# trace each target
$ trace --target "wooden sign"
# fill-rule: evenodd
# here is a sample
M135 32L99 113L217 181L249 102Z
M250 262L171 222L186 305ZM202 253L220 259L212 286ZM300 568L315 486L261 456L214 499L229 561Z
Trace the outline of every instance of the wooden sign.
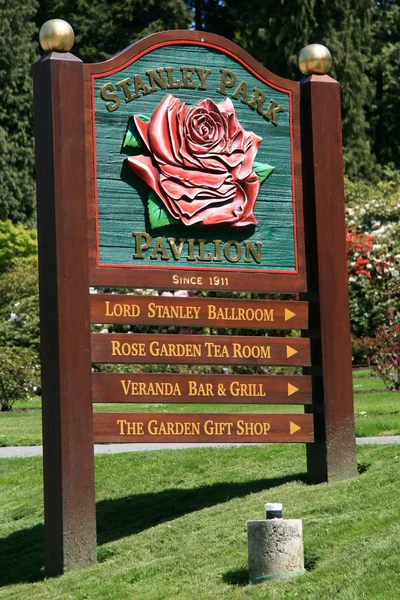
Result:
M122 363L129 362L141 363L204 364L243 364L266 365L292 365L307 366L311 365L309 339L300 338L291 338L228 336L208 336L186 335L179 337L166 334L151 335L147 334L109 334L93 333L92 338L92 362Z
M95 441L109 443L133 442L148 443L185 442L197 443L206 442L257 443L290 442L314 442L313 415L267 414L187 414L129 413L94 413L94 431Z
M171 374L159 373L155 374L135 373L93 373L93 402L157 403L213 403L224 404L229 403L250 404L311 404L312 400L311 389L311 377L307 376L230 375L226 374L221 375Z
M233 299L223 298L170 297L99 294L92 294L90 299L91 309L91 321L95 323L119 323L159 325L176 325L196 327L234 327L258 329L306 329L308 325L308 304L303 302L256 300L247 299L243 301Z
M173 31L148 36L104 63L84 64L70 53L50 52L34 64L35 120L40 292L46 573L52 576L96 562L96 524L93 442L163 442L306 443L308 480L315 483L356 476L356 467L344 215L339 86L331 77L313 74L296 83L274 75L233 42L205 32ZM135 412L128 404L172 404L231 404L288 404L288 414L222 413L196 414ZM128 412L93 412L93 403L123 403ZM163 373L169 365L185 365L186 373ZM191 373L195 366L212 365L213 373ZM290 414L290 405L303 404L305 414ZM117 363L130 364L129 373L119 373ZM111 373L91 372L106 362ZM103 325L100 333L91 333L91 324ZM238 329L249 331L249 335L228 335ZM125 333L108 333L110 325ZM275 367L287 368L277 376Z
M236 46L216 36L187 35L179 31L140 41L130 56L121 54L106 63L84 66L88 111L87 135L94 152L88 180L93 181L91 213L96 218L89 230L91 251L90 268L92 284L131 285L133 276L135 285L182 289L224 289L305 290L302 202L299 113L300 91L299 84L274 76Z

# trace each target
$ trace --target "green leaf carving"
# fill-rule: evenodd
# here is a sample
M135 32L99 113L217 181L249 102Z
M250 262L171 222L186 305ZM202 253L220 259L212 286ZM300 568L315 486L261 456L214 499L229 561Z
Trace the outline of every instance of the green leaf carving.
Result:
M149 218L152 229L155 229L160 227L177 223L178 221L170 215L158 197L152 189L149 194L148 201L148 210Z
M259 179L261 184L270 176L273 171L274 171L275 167L267 164L265 164L254 162L252 166L254 171Z
M134 119L130 118L128 122L128 125L122 147L125 148L141 148L144 144L135 124ZM136 115L141 121L146 122L150 122L150 117L143 115Z

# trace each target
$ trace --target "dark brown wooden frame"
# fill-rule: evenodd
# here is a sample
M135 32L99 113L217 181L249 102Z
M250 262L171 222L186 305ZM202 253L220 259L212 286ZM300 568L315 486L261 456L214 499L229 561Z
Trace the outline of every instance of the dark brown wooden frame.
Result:
M352 378L352 363L348 294L343 171L340 101L340 85L328 76L313 75L301 80L302 102L301 112L303 156L308 158L303 163L303 180L305 204L305 220L308 292L304 299L309 301L310 330L303 334L310 337L312 369L305 372L311 372L313 384L313 410L315 414L315 429L316 443L307 445L308 478L311 483L353 477L357 474Z
M47 575L57 575L67 570L82 568L96 562L96 527L94 481L94 458L92 418L89 297L87 238L85 151L83 96L83 63L71 54L52 53L43 57L34 66L34 102L37 169L38 222L41 340L45 531L45 561Z

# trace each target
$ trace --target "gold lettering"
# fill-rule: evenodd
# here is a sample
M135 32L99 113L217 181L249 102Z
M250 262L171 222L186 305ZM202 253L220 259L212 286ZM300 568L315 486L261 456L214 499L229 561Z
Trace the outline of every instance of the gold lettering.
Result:
M205 244L206 240L204 239L199 239L197 240L199 247L199 255L197 258L198 260L207 261L212 261L212 255L213 254L209 253L206 255L204 254L205 248Z
M139 343L134 343L130 344L126 342L121 344L118 340L111 340L111 352L112 356L146 356L145 345L143 342Z
M173 255L176 260L179 260L181 256L184 245L186 241L186 238L180 238L180 243L179 247L177 247L175 242L175 238L167 238L168 241Z
M126 422L127 435L144 435L143 427L143 423L141 422Z
M158 76L154 71L155 70L150 70L146 71L146 75L148 76L150 85L151 85L150 91L153 92L157 91L157 89L156 85L160 88L164 90L166 89L166 84L164 78L164 68L158 68L157 70L159 74Z
M147 250L151 245L152 241L152 237L148 233L144 232L132 233L135 238L136 247L136 251L132 258L144 259L143 250ZM142 241L143 238L143 243Z
M229 357L229 353L228 348L226 345L217 344L213 342L205 342L205 344L207 352L207 356L210 357Z
M134 76L135 96L133 97L137 98L141 94L138 92L142 91L144 96L145 95L150 94L152 90L147 86L141 77L137 74Z
M120 381L122 385L123 389L125 395L128 395L129 390L131 381L121 380Z
M162 260L167 260L171 259L167 252L163 241L161 237L157 237L155 245L153 252L150 257L151 260L157 260L157 255L160 254Z
M144 435L143 422L130 422L126 420L117 420L117 423L120 427L119 431L119 435Z
M269 121L271 120L274 125L277 126L277 113L284 112L284 108L278 104L275 100L271 99L269 109L263 114L263 118Z
M270 346L260 346L256 345L252 346L248 345L242 345L239 343L234 342L232 345L233 349L233 354L234 358L246 358L244 359L252 358L271 359Z
M119 348L120 346L120 342L114 340L113 339L111 343L112 351L112 355L114 356L116 355L121 356L121 352Z
M244 421L240 419L237 423L237 435L262 436L262 435L266 436L270 429L271 428L270 423L262 422L263 423L258 422L254 423Z
M225 435L223 434L231 435L231 430L234 423L228 422L215 422L211 420L207 420L204 424L204 431L206 435Z
M240 243L235 240L231 240L227 242L226 243L224 247L224 254L226 259L230 262L235 263L239 261L242 255L242 249ZM230 249L233 245L234 246L236 250L236 256L232 256L230 253Z
M239 95L242 95L241 102L247 105L248 104L247 87L246 82L242 81L236 90L232 95L233 99L238 99Z
M231 88L235 85L236 81L236 76L232 71L225 69L221 68L220 71L221 73L220 84L216 91L221 94L223 95L227 95L226 88Z
M117 424L121 425L120 426L119 436L120 435L125 435L124 429L124 425L126 422L126 420L117 420Z
M216 319L216 309L215 305L208 305L208 318L209 320Z
M194 357L201 357L201 345L175 343L165 344L161 344L157 341L153 341L150 345L149 350L151 355L155 356L178 357L183 357L187 356Z
M215 247L215 255L213 259L213 261L221 262L222 260L220 250L221 250L221 246L222 240L213 240Z
M230 384L230 392L232 396L257 397L265 397L266 393L263 389L263 384L245 383L240 383L235 381Z
M251 262L251 255L257 263L261 263L261 256L262 242L259 241L255 242L256 249L254 246L251 242L246 240L245 242L244 240L246 257L244 261L244 262L248 263Z
M129 102L138 97L139 97L140 94L133 96L128 86L132 85L131 84L131 81L129 77L122 80L116 84L116 85L117 90L123 90L125 97L125 102Z
M182 72L182 88L189 89L195 89L196 85L193 79L195 69L194 67L186 66L181 66L180 69Z
M157 435L158 431L157 426L157 421L155 420L150 420L148 424L148 431L150 435ZM153 428L154 426L154 430Z
M206 81L209 75L213 72L209 69L201 69L203 68L196 67L196 71L200 80L200 84L198 88L200 90L207 90Z
M194 254L194 239L189 238L188 240L187 238L189 252L187 258L188 261L195 261L196 259L195 255Z
M111 112L117 110L120 105L120 96L116 93L110 93L114 88L113 83L108 83L103 85L100 91L100 95L103 100L106 101L106 106L108 111Z
M266 99L265 95L259 88L255 87L254 89L254 93L251 101L249 105L251 108L256 109L259 114L263 114L263 110L262 106Z
M173 81L173 67L165 67L165 71L167 72L168 83L167 88L170 89L179 89L181 86L180 80Z
M167 421L166 423L160 423L156 420L151 420L148 424L148 430L150 435L154 435L177 436L183 435L187 436L194 435L200 435L200 423L189 422L183 423L178 421L178 422Z
M197 383L196 381L189 381L189 396L197 395L198 396L212 396L214 395L213 390L213 384L211 383L200 383L202 382Z

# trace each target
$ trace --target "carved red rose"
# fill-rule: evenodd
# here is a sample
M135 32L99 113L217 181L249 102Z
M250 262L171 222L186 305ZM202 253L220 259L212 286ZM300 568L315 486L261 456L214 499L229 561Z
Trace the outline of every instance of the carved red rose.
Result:
M236 116L232 102L228 98L218 104L207 98L189 108L180 100L169 94L161 102L148 122L143 122L138 116L134 117L135 126L149 154L131 156L127 159L129 166L135 174L144 180L160 199L171 216L187 225L206 225L227 224L233 227L242 227L257 224L253 211L260 185L260 181L253 169L253 163L262 138L243 129Z

